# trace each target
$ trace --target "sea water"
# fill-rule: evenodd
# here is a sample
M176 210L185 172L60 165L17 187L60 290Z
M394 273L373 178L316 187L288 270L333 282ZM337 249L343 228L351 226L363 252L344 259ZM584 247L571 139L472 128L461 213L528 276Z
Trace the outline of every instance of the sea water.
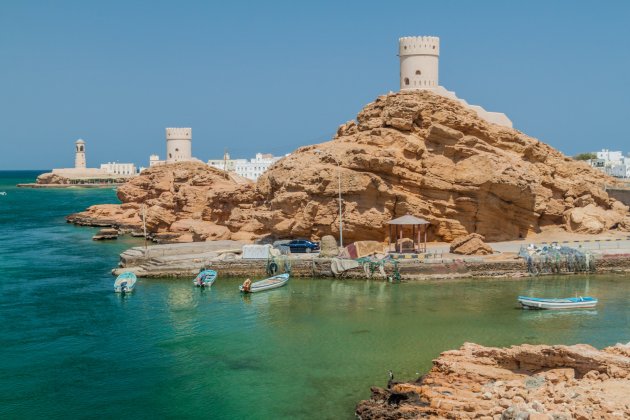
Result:
M389 368L398 379L412 379L430 369L432 360L441 352L471 342L494 346L528 343L570 344L586 343L601 347L630 340L630 282L622 276L575 276L510 280L474 280L392 284L382 282L320 279L292 279L284 288L243 297L236 288L242 280L220 277L209 291L193 287L191 279L139 279L133 295L115 295L110 270L117 265L119 252L143 242L132 238L97 243L90 239L97 229L67 225L65 216L96 203L117 203L114 189L78 189L38 190L14 188L17 182L33 182L37 172L0 172L0 212L0 418L135 418L290 419L352 419L355 402L369 397L370 385L385 385ZM599 297L598 309L560 312L520 310L515 301L520 294L539 296L589 295Z

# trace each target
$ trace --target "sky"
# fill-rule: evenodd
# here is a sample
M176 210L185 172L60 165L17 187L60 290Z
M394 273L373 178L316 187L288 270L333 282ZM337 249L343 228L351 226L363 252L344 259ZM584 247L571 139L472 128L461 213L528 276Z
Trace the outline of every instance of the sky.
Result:
M630 1L372 1L368 0L268 1L64 1L0 0L0 170L73 167L75 139L85 139L88 167L113 160L147 166L149 154L165 155L165 127L193 127L193 155L203 160L221 158L226 148L233 157L252 157L257 152L287 154L299 146L330 140L340 124L355 118L360 109L380 95L399 89L398 37L423 35L440 36L440 84L470 103L507 114L518 129L571 155L605 148L630 152L630 139L626 125L630 113Z

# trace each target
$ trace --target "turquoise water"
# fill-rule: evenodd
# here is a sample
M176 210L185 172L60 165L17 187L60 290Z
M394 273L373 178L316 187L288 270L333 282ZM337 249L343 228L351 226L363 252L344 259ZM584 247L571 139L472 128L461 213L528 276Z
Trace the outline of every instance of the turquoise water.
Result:
M584 276L512 281L463 281L390 285L381 282L292 279L287 287L245 298L237 292L238 279L219 278L211 290L198 290L185 280L140 279L132 296L115 296L110 269L117 264L120 251L139 242L131 239L108 242L92 242L95 229L75 227L65 223L64 216L96 203L116 202L114 190L27 190L13 188L15 183L33 181L36 172L0 172L0 209L0 418L147 418L152 417L234 419L331 418L352 419L355 402L369 396L369 386L385 384L389 368L400 378L410 379L429 368L432 360L442 351L460 346L465 341L499 346L522 343L589 343L600 347L630 340L630 282L619 276ZM597 310L567 312L541 312L516 310L515 297L520 294L570 296L576 294L598 296L601 302Z

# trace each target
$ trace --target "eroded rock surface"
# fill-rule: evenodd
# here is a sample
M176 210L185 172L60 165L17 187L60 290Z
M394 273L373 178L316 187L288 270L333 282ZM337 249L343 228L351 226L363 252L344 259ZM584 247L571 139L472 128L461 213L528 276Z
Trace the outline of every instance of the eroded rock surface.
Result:
M450 246L450 252L455 254L466 255L488 255L493 253L492 247L485 243L483 236L475 233L474 233L455 239Z
M471 233L478 233L490 241L519 239L552 226L561 226L570 232L599 233L612 229L629 229L628 207L608 196L603 186L616 184L615 180L581 162L574 161L547 145L516 130L489 124L455 101L424 91L394 93L377 98L359 113L356 120L342 125L332 141L299 149L275 164L254 184L240 184L228 179L217 170L198 163L181 163L150 168L118 190L123 205L116 211L95 206L70 220L80 222L120 219L121 223L138 225L140 203L147 203L148 229L154 235L169 235L180 240L251 239L267 235L279 238L303 237L317 239L329 234L337 236L339 223L338 180L340 175L343 204L343 235L346 243L361 240L386 241L388 234L388 221L405 214L412 214L429 220L428 239L448 242Z
M630 418L630 345L619 345L599 350L587 345L562 346L524 345L507 348L490 348L468 343L460 349L443 353L434 362L430 372L416 381L407 383L390 383L388 389L373 387L371 399L359 403L356 410L357 417L364 420L372 419L433 418L456 419L597 419Z

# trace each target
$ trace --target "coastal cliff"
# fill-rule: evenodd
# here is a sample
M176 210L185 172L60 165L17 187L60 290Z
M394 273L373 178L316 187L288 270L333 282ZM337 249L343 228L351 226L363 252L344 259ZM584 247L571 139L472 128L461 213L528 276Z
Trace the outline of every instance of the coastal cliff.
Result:
M387 239L388 220L409 213L430 220L429 240L448 241L472 233L480 234L488 241L513 240L559 226L570 232L597 234L613 229L630 230L629 208L608 195L603 186L616 184L615 180L581 162L571 159L547 145L516 130L488 123L456 101L425 91L385 94L369 104L357 115L357 119L340 126L333 141L300 148L274 165L254 184L240 184L219 171L199 163L181 163L152 167L118 189L121 206L92 206L87 211L70 216L70 223L106 225L139 230L141 205L147 206L147 229L153 237L177 241L199 241L217 239L251 240L267 236L278 238L293 237L320 238L328 234L338 234L338 179L340 175L344 212L344 237L346 241Z
M561 419L630 418L630 345L618 345L599 350L587 345L560 346L524 345L507 348L491 348L468 343L458 350L444 352L433 363L433 367L428 374L413 382L402 383L390 382L387 389L373 387L371 399L360 402L356 409L356 416L362 420L418 418L471 419Z

